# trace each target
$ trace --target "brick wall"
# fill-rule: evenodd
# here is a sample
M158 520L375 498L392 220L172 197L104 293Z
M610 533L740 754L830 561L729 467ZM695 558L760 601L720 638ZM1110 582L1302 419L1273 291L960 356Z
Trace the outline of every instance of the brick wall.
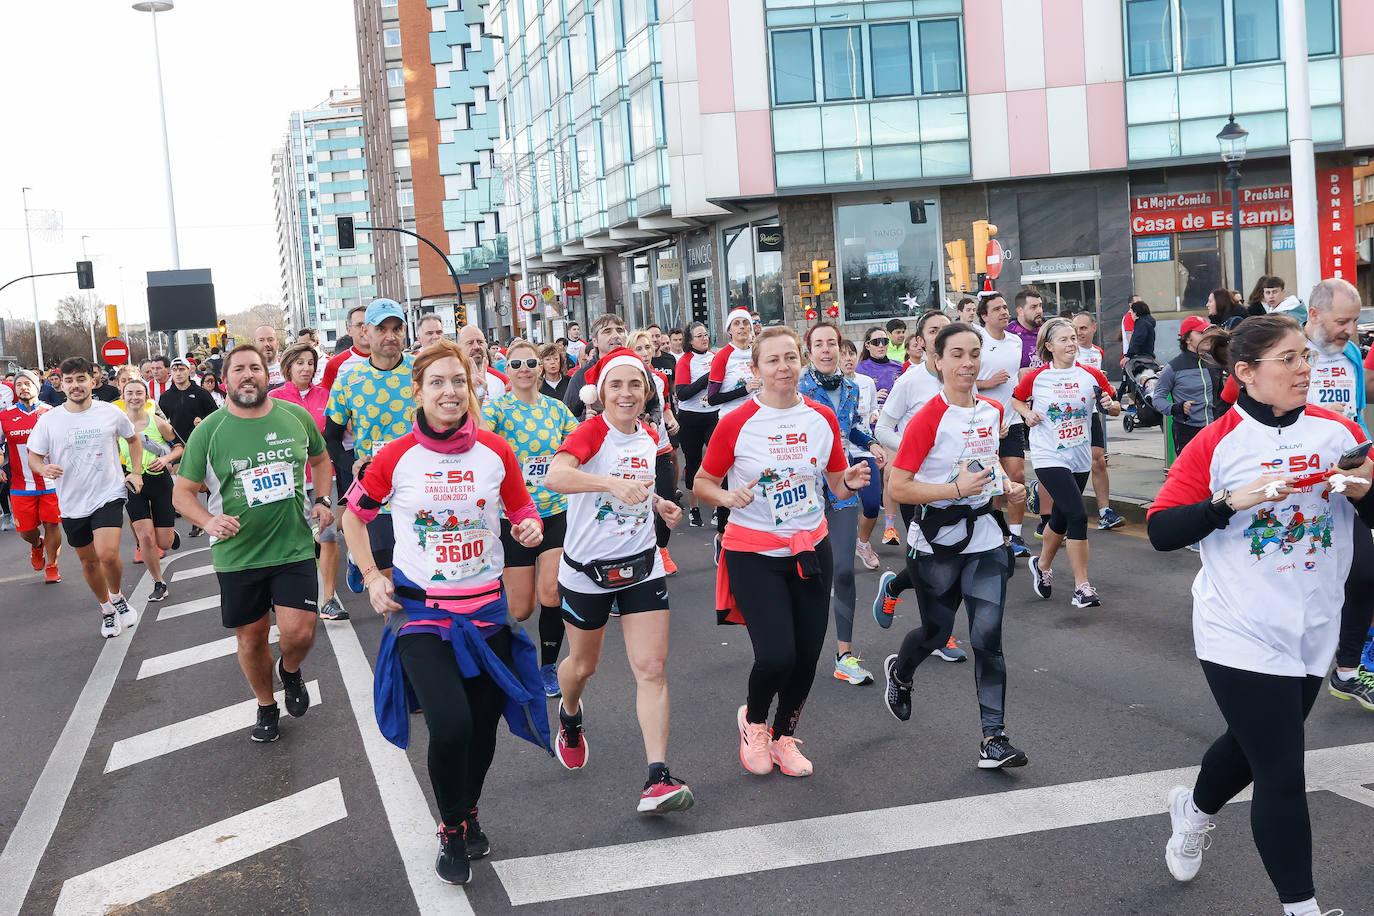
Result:
M977 279L974 272L972 223L976 220L988 218L987 185L958 185L940 188L940 205L942 236L945 243L962 239L968 244L970 285L977 287ZM957 302L963 294L949 288L947 294L952 302ZM944 275L948 283L949 272L946 266ZM942 258L947 261L947 255L942 251Z
M811 270L812 259L831 260L832 291L819 298L818 309L822 318L826 308L837 302L835 287L839 278L832 200L829 194L809 197L784 198L779 201L779 220L783 230L784 244L782 261L785 323L804 333L808 323L801 307L798 272Z

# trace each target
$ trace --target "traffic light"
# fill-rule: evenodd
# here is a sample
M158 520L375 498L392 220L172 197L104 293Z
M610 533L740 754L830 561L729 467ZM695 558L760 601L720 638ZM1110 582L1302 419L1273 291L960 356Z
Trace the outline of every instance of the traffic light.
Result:
M227 330L227 321L221 318L217 324L216 331L211 334L211 341L210 346L217 347L227 351L230 347L230 341Z
M983 274L987 272L987 249L989 240L998 233L998 227L985 220L978 220L973 222L974 251L973 251L976 273Z
M467 325L467 310L465 304L459 303L454 306L455 326L458 330Z
M811 295L812 272L803 270L805 271L799 271L797 275L799 291L799 295L805 297Z
M120 330L118 316L118 307L114 304L106 304L105 309L107 328L107 336L110 338L118 338Z
M814 295L818 297L823 294L832 290L831 282L830 261L817 259L811 262L812 269L813 291Z
M949 258L947 264L950 277L950 289L965 292L970 289L970 279L966 240L958 239L947 243L945 247Z
M354 217L348 216L339 216L337 220L337 246L339 250L355 250L354 224Z
M76 271L78 282L78 288L84 290L95 289L93 274L93 262L89 261L78 261L76 264Z

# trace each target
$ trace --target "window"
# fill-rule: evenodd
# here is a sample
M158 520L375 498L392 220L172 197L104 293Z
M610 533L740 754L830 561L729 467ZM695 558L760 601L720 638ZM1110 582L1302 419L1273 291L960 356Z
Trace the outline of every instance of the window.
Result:
M931 283L930 264L939 264L942 257L938 238L940 222L936 201L925 200L926 221L919 223L913 221L921 212L910 204L918 201L899 201L890 204L876 203L837 206L835 216L836 236L839 258L834 272L842 298L845 321L873 321L907 313L906 296L912 295L923 308L937 306L939 293L938 274Z
M815 102L815 87L812 36L811 30L783 31L772 33L772 61L775 104L779 105Z
M962 71L959 38L959 26L956 20L923 21L918 24L921 66L922 93L962 91Z
M622 43L627 44L648 22L647 0L621 0Z
M399 29L383 29L384 47L401 47L401 35Z
M1233 0L1235 57L1236 64L1279 59L1278 36L1278 15L1277 0Z
M875 97L913 94L913 82L910 26L904 22L899 24L875 25L870 28L870 47L873 87L873 93Z
M863 73L861 28L854 26L850 27L820 29L825 92L825 99L829 101L861 98L865 95Z
M1180 0L1180 30L1183 70L1226 65L1224 42L1224 19L1222 0Z
M389 87L404 87L405 81L403 68L387 68L387 83Z
M1334 22L1333 0L1307 0L1306 9L1308 48L1309 56L1335 53L1336 49Z
M632 161L656 146L656 137L653 96L658 84L652 83L632 95L630 106L631 144L630 154L627 158Z
M390 126L394 128L406 127L408 122L406 109L398 104L397 107L392 107L389 111Z
M398 0L381 0L381 7L393 7L398 5Z
M1172 33L1170 0L1130 0L1126 7L1128 36L1129 72L1132 76L1154 73L1169 72L1172 68Z
M394 168L408 168L411 164L411 155L408 146L396 147L393 151Z

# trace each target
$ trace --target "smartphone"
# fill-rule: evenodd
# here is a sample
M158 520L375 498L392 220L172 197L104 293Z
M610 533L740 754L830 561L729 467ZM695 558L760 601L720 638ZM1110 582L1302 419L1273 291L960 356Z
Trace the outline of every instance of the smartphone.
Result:
M968 462L967 467L971 472L980 473L984 471L984 467L978 459L973 459Z
M1352 470L1360 467L1371 450L1371 442L1367 440L1342 454L1337 463L1337 468L1344 470Z

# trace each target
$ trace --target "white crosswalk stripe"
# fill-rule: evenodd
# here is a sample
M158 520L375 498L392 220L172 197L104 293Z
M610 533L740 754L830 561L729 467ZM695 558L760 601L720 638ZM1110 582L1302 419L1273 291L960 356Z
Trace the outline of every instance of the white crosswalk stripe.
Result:
M170 580L175 582L184 583L189 579L202 576L213 573L214 569L213 565L202 565L182 570L178 570L170 574Z
M218 658L235 654L237 650L237 639L234 635L188 648L168 653L145 660L140 667L137 679L143 679ZM279 638L278 626L273 625L270 629L268 636L269 643L277 642Z
M158 613L157 620L161 621L179 617L220 606L221 600L220 595L213 595L162 607Z

